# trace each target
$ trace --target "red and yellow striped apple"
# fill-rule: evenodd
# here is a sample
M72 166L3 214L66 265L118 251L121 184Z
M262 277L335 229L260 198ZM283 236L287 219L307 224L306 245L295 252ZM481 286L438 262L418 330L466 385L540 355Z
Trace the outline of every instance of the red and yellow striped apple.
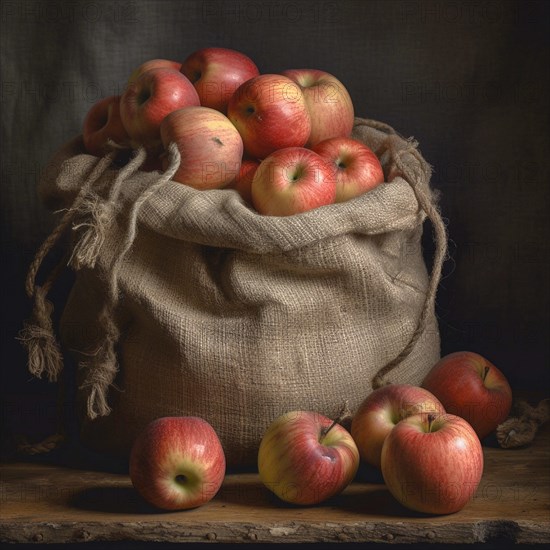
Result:
M406 384L390 384L375 390L364 399L353 416L351 427L351 433L358 447L361 459L365 462L379 468L381 467L381 455L384 442L388 435L401 420L415 414L432 412L444 413L445 409L439 400L428 391L420 387Z
M301 213L321 206L333 204L336 191L335 169L333 165L316 153L309 149L298 147L289 147L277 150L261 162L255 173L252 183L251 193L253 206L260 214L276 216L286 216Z
M349 200L373 189L384 181L384 175L382 167L378 158L368 146L355 139L343 137L336 137L323 140L311 148L314 151L334 164L336 168L336 197L335 202L343 202Z
M285 414L274 420L266 431L261 441L258 454L258 467L260 478L264 485L282 500L293 504L308 505L319 503L341 492L354 479L359 463L359 456L357 448L349 432L339 424L318 413L306 411L293 411Z
M354 122L354 108L352 100L348 91L341 81L331 74L325 71L314 69L290 69L280 73L298 84L302 89L311 119L311 131L305 146L311 147L326 139L334 137L350 137Z
M484 357L476 353L468 351L459 351L444 356L433 366L422 382L422 386L434 394L443 404L447 412L463 417L470 423L480 438L483 439L496 429L509 415L512 404L512 390L505 376L497 367Z
M214 189L223 187L233 180L239 172L243 153L243 144L240 134L227 117L218 111L207 107L197 106L189 106L175 111L166 116L161 124L160 132L163 145L166 149L172 141L176 144L181 156L181 164L172 179L198 189ZM167 169L167 161L165 157L163 167Z
M180 510L198 507L212 499L221 487L225 475L226 463L223 448L215 431L209 423L199 417L184 416L158 418L147 425L134 442L130 453L129 471L131 480L135 488L147 502L158 508L168 510Z
M240 85L250 79L259 75L259 70L253 61L245 54L232 49L216 47L208 47L196 51L189 55L183 62L181 66L181 71L194 85L200 99L201 105L215 109L225 114L227 113L227 106L231 97Z
M403 506L416 511L431 514L449 514L459 511L473 498L483 474L483 454L480 442L473 428L463 418L449 414L441 414L424 413L405 418L394 427L385 440L382 450L381 465L383 478L389 491Z
M311 130L311 121L303 94L299 86L287 77L274 74L263 74L246 81L235 91L228 104L228 116L242 136L245 150L249 157L263 159L278 149L289 147L303 147L308 138Z
M142 145L149 149L160 148L161 143L160 134L160 124L169 113L187 106L198 106L200 102L196 90L188 79L177 70L165 68L157 68L146 71L127 87L121 98L120 111L122 122L132 141L134 146Z
M160 68L166 68L175 70L180 71L182 64L176 61L165 59L159 58L161 59L151 59L146 61L133 70L128 79L127 85L131 84L137 80L143 73L153 69Z

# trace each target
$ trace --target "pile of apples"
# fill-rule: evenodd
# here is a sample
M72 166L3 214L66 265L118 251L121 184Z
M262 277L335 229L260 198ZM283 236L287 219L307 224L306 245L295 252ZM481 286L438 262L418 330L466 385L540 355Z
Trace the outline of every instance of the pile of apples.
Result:
M412 510L432 514L448 514L460 511L475 494L483 473L483 455L481 441L508 417L512 402L512 391L503 373L488 360L476 353L466 351L452 353L440 359L428 373L420 386L393 384L381 387L368 395L353 416L350 431L337 422L313 411L291 411L274 420L263 435L258 452L258 470L262 483L283 501L299 505L317 504L341 492L355 479L361 462L380 470L387 488L399 503ZM174 510L198 507L213 498L223 483L226 465L223 447L212 426L204 420L196 417L165 417L153 421L136 439L130 455L130 476L136 490L150 503L160 508Z
M90 155L103 156L110 145L128 149L146 148L147 158L142 171L165 171L171 162L167 153L170 143L176 143L182 162L172 179L200 190L229 188L236 190L250 206L263 215L284 216L351 199L383 183L384 174L377 156L363 143L350 137L354 122L354 107L347 89L335 76L317 69L295 69L276 74L260 74L256 65L246 54L226 48L205 48L194 52L182 62L164 59L148 60L132 71L122 94L102 98L91 107L84 120L82 132L85 149Z

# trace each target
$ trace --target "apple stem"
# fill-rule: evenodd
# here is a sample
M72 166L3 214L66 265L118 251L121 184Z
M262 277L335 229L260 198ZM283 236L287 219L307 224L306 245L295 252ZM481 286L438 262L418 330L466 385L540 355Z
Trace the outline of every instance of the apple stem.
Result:
M333 427L338 423L338 419L334 420L333 420L332 424L327 428L323 428L321 431L321 436L324 437L328 434Z
M348 407L348 402L346 401L339 412L337 418L333 420L333 421L328 427L322 428L321 433L321 438L324 438L336 424L340 424L343 420L351 416L350 411Z
M490 367L489 366L485 366L484 370L483 377L482 376L484 383L485 381L485 380L490 369Z
M436 417L436 415L432 414L428 414L428 432L431 433L432 427L432 425Z

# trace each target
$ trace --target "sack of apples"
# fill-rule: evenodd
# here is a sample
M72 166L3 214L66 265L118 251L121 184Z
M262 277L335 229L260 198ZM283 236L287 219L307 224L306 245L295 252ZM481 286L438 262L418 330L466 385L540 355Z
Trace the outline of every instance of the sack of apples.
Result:
M82 132L56 152L38 185L43 204L59 213L58 225L36 255L26 287L36 306L22 337L29 350L29 368L35 376L59 377L64 356L78 363L78 393L82 443L112 456L127 457L137 436L151 421L163 417L201 417L218 433L228 465L256 465L261 438L273 420L288 411L308 410L334 419L345 403L352 414L372 391L389 383L418 385L440 357L439 333L434 311L434 300L446 251L446 235L430 184L430 169L413 140L405 139L385 123L356 117L350 95L339 79L321 70L288 70L279 74L261 73L249 56L225 48L205 48L182 61L150 60L130 73L123 95L103 98L85 115ZM77 273L58 328L53 326L48 295L58 270L35 283L42 259L59 243L69 243L64 263ZM427 271L420 242L426 217L432 221L436 243L432 270Z

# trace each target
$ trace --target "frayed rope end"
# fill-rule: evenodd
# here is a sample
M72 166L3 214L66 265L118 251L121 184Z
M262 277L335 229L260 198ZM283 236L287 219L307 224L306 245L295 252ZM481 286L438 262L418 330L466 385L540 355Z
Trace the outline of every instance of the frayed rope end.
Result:
M35 302L31 319L23 324L25 325L17 337L27 349L28 355L28 370L36 377L40 379L45 372L50 381L56 381L63 367L63 357L54 334L51 316L53 309L53 304L46 299L46 289L39 287L35 287Z
M80 215L88 220L73 224L72 231L81 232L80 237L73 249L71 256L69 260L69 264L73 269L78 270L85 267L94 268L101 248L105 240L106 232L112 221L113 217L113 213L108 203L104 201L97 195L93 195L85 200L78 208Z

